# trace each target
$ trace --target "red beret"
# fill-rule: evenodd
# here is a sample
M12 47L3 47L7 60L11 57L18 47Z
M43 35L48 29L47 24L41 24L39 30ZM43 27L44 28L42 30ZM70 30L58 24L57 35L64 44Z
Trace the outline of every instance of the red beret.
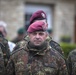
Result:
M38 11L37 11L31 16L30 20L30 24L34 22L34 20L41 20L46 19L46 15L44 11L40 10Z
M45 22L39 21L35 21L37 22L32 23L29 27L27 31L28 32L30 33L36 31L46 31L47 29L47 24L46 26Z

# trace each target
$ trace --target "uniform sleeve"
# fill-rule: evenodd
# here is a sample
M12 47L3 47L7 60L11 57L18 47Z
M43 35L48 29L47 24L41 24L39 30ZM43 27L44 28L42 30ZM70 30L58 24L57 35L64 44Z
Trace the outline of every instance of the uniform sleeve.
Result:
M68 70L69 75L71 75L72 71L72 66L71 57L69 53L67 60L67 64Z
M58 59L58 66L59 68L58 75L68 75L68 71L67 66L65 60L60 56L62 55L57 54L59 55L57 61Z
M68 75L68 70L66 64L67 63L63 63L64 61L60 64L62 65L59 67L59 75Z
M6 69L7 75L15 75L15 71L13 59L12 61L11 57L10 60L8 62Z
M7 67L7 72L9 72L8 75L26 75L25 70L26 64L28 60L28 56L27 51L23 50L25 49L21 49L17 51L15 51L13 52L10 60Z
M72 51L69 53L67 63L68 63L69 75L76 75L76 50Z
M11 55L6 68L7 75L16 75L15 72L15 65L12 54L16 52L17 50L18 48L19 50L19 45L17 45L13 48L15 49L11 52Z

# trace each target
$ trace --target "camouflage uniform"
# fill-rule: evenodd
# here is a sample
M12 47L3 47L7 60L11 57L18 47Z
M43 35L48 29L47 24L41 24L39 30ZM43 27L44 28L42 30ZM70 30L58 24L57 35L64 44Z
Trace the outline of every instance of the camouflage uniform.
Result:
M6 74L5 71L5 67L4 63L3 52L1 50L1 46L0 48L0 75L5 75Z
M50 46L56 50L63 56L64 56L64 53L61 47L58 43L53 40L52 39L49 35L47 38L47 42L48 40L50 42Z
M9 62L7 66L7 71L8 75L68 75L67 68L65 62L65 61L62 57L57 51L50 47L50 45L46 42L47 43L43 46L41 46L43 47L38 49L34 48L31 48L30 44L29 46L29 40L28 42L24 40L22 41L17 45L18 47L18 48L16 47L17 50L14 50L11 55Z
M68 62L67 60L68 63L69 75L76 75L76 49L72 51L71 51L68 56Z
M8 41L0 35L0 75L6 75L6 66L10 56L10 49L9 51Z

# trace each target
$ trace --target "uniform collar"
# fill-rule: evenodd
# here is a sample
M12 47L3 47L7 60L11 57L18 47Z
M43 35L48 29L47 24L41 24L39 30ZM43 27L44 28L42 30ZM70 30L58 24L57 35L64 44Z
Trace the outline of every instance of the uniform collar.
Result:
M45 43L41 45L42 46L37 47L33 45L29 42L28 41L27 47L28 51L34 52L35 55L44 55L48 48L49 47L47 42L43 42Z

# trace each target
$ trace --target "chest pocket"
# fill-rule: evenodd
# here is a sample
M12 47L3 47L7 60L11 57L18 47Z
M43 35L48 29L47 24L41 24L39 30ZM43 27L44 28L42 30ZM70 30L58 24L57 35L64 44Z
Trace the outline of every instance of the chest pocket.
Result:
M3 53L0 49L0 75L3 75L5 69L4 62Z
M44 67L45 73L45 75L57 75L58 68L55 62L51 62L51 63Z
M43 70L45 70L45 75L56 75L57 73L56 69L54 68L47 67Z
M31 60L32 61L28 63L27 66L28 69L26 71L27 75L56 75L57 73L57 69L58 71L57 66L54 62L49 64L48 63L44 63L44 61L39 59L37 60L38 59L33 57Z
M26 74L29 75L57 75L57 70L55 68L47 67L43 67L45 66L41 67L36 66L38 67L32 67L29 65L28 64L28 69L26 69Z
M43 56L39 55L35 55L31 53L29 57L29 58L26 68L26 74L29 75L57 75L58 69L56 62L57 61L52 61L55 59L50 56L49 55L49 59L47 55ZM32 55L31 56L31 54L32 54ZM50 59L50 57L51 57L51 58Z

